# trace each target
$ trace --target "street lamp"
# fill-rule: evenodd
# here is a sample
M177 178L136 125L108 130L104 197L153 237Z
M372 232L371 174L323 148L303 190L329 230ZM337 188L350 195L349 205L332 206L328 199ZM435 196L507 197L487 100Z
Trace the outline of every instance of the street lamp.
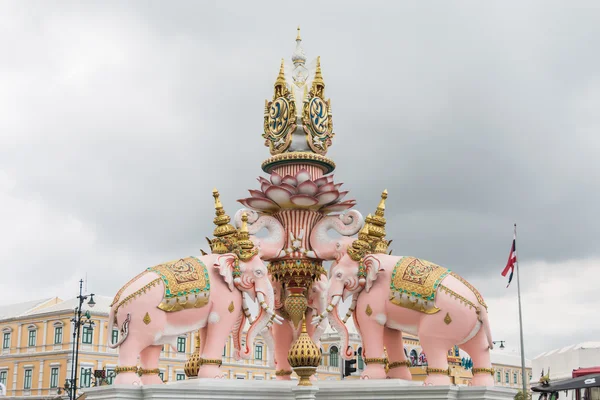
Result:
M83 295L82 286L83 288L83 280L80 280L80 295L76 298L80 301L78 305L74 310L74 317L70 320L73 324L73 346L72 355L71 378L65 380L64 387L58 389L57 393L60 395L63 391L69 395L69 400L76 400L77 384L77 372L79 348L79 340L81 327L87 324L90 328L95 325L91 318L89 310L82 315L82 308L83 302L89 298L87 305L92 309L95 305L94 296L93 292L89 295Z
M506 341L493 341L494 346L496 343L500 343L500 347L498 348L503 349L505 348L504 343Z

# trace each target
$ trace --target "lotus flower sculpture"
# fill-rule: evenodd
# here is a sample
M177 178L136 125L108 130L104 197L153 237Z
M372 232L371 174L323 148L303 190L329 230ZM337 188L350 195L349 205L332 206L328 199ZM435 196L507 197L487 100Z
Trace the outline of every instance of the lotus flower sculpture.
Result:
M270 173L270 181L262 177L257 178L261 186L261 190L249 190L252 197L238 200L244 206L257 211L267 213L275 213L284 209L303 209L316 211L326 214L334 212L341 212L351 208L356 204L355 200L342 201L349 191L339 191L343 183L334 184L332 175L325 176L314 180L309 172L305 169L301 169L294 176L288 175L282 176L275 172Z

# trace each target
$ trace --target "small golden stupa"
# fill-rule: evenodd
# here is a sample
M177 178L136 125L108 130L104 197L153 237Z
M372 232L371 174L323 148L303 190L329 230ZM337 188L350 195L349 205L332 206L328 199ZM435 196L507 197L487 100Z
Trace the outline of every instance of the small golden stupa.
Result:
M195 339L195 350L188 359L184 367L184 371L186 376L191 379L197 378L198 376L200 365L200 338L199 334L196 334Z
M320 364L321 356L319 349L315 344L307 333L305 317L302 321L302 329L300 334L288 353L288 361L298 376L300 377L299 386L311 386L310 377L315 373L318 366Z

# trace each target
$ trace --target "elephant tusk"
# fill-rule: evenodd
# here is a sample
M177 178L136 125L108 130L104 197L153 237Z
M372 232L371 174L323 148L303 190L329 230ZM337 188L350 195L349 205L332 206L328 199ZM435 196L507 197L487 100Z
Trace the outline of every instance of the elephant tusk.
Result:
M356 308L357 302L357 297L354 297L351 305L343 320L344 325L347 321L352 315Z
M330 307L334 308L333 307L337 306L337 305L341 299L341 295L335 295L332 300L328 308ZM328 309L329 313L331 310L332 309Z

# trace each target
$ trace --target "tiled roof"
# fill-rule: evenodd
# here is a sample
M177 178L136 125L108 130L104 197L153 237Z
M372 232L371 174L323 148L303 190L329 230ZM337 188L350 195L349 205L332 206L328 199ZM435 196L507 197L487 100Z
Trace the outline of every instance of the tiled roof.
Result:
M55 298L49 298L34 300L29 301L20 303L4 305L0 306L0 320L15 318L26 315L35 310L44 308L45 305L63 301L58 298L54 297Z
M103 296L99 295L94 295L95 306L92 308L86 305L88 300L84 301L83 306L83 310L89 310L93 313L99 313L108 314L110 310L110 305L114 297ZM32 315L40 313L46 313L62 311L74 310L79 304L79 299L75 298L71 298L49 307L47 307L41 310L38 310L28 313L28 315Z

